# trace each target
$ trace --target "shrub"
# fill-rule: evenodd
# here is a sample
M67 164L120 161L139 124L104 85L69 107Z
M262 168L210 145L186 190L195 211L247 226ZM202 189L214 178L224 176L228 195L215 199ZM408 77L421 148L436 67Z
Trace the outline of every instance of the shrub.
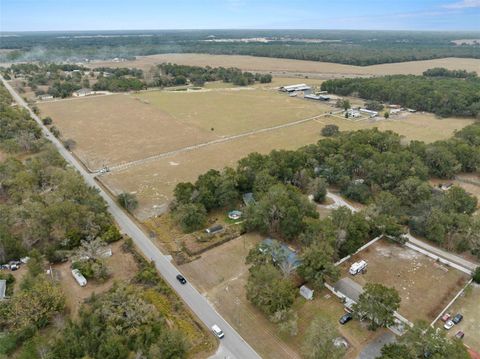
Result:
M324 126L321 131L322 136L328 137L333 136L339 133L339 128L338 126L333 124L329 124L329 125Z
M177 221L180 225L182 229L185 233L189 233L204 227L206 223L207 215L206 210L204 206L200 204L181 204L175 212L175 217Z
M46 126L51 125L53 121L51 117L46 117L42 119L42 123Z
M138 201L135 195L131 193L127 193L125 192L118 195L117 200L120 205L128 211L130 212L134 210L138 207Z
M475 283L479 283L480 285L480 267L477 267L472 276L472 278Z

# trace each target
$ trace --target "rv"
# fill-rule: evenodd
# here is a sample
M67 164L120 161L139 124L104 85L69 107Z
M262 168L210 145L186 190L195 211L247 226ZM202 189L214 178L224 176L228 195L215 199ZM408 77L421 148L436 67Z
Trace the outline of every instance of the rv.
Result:
M350 268L349 271L350 274L355 275L362 272L366 269L367 265L367 262L363 260L361 260L361 261L353 263Z
M86 279L78 269L73 269L72 272L73 277L74 277L78 284L82 287L86 286L87 282L87 280Z

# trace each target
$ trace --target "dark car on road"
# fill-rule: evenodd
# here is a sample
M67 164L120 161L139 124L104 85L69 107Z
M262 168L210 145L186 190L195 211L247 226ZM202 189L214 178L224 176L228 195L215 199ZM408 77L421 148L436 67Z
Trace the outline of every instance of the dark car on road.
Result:
M351 313L347 313L345 314L339 319L339 323L343 325L347 323L348 322L353 319L353 317Z
M459 339L463 339L465 335L464 332L460 331L459 331L455 334L455 338Z
M187 281L186 280L181 274L178 274L176 277L177 280L182 284L186 284Z
M460 314L456 314L454 318L452 320L453 323L456 324L460 323L462 321L463 317L464 316Z

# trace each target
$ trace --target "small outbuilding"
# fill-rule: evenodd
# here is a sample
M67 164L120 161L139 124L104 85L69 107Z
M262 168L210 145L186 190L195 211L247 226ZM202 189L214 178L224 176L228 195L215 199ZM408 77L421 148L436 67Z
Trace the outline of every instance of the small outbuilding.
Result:
M211 235L217 233L218 233L224 230L224 227L221 225L216 225L206 229L205 231L206 233Z
M238 210L233 210L228 213L228 218L232 220L237 220L241 218L242 214L242 212Z
M0 280L0 300L3 300L5 298L6 294L6 284L7 286L6 280L2 280L4 279Z
M359 110L362 114L363 113L371 117L375 117L378 116L378 111L369 110L364 108L362 108Z
M255 203L255 201L253 193L250 192L243 194L243 196L242 196L244 204L247 206Z

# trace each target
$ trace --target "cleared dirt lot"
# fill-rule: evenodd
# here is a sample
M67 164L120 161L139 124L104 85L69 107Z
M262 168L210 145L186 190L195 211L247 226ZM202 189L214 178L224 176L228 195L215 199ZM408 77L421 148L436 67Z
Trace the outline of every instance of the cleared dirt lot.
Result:
M319 315L332 322L351 345L347 358L355 358L360 348L376 335L362 327L359 322L353 321L344 326L338 325L338 318L344 313L343 306L335 297L330 296L326 290L316 293L316 299L308 302L300 298L295 303L294 307L298 312L299 319L298 324L299 332L297 336L293 337L281 335L278 331L277 327L267 320L264 315L248 302L245 296L244 287L248 277L248 267L244 264L245 257L250 249L264 237L256 234L247 234L202 254L201 258L180 267L182 271L193 284L204 294L215 307L239 332L263 358L300 358L300 350L303 339L303 334L308 327L313 317Z
M454 336L459 329L466 334L463 340L465 344L469 346L476 351L480 353L480 285L476 284L472 284L467 289L462 296L461 295L448 311L450 313L454 315L457 313L461 313L464 317L462 321L448 332L450 336ZM437 326L442 326L443 322L439 321Z
M194 181L198 175L212 168L220 169L226 166L234 166L238 160L252 152L267 153L274 149L295 149L304 145L317 142L321 137L320 132L325 124L333 123L338 125L341 130L352 130L376 127L382 130L391 130L403 135L408 139L431 141L450 137L455 129L461 128L473 122L472 120L456 119L437 120L432 114L413 114L400 119L354 122L332 116L324 117L294 126L248 136L224 143L220 143L148 162L119 172L113 172L101 177L102 181L115 193L119 193L123 191L135 192L140 202L140 206L136 213L140 219L144 219L162 210L166 206L161 206L171 199L171 195L176 184L183 181ZM302 102L310 101L298 99Z
M113 255L106 259L106 264L112 275L107 281L100 283L90 280L85 287L80 287L71 274L71 261L65 263L53 266L54 272L59 281L65 295L67 307L74 318L78 314L78 310L84 301L94 293L99 294L105 292L111 288L115 281L124 282L128 282L136 273L138 268L134 258L130 253L124 252L121 248L123 241L120 241L108 246L112 248Z
M380 240L344 263L341 267L342 275L352 279L362 286L368 283L379 283L397 289L401 298L400 313L412 322L419 320L432 321L467 282L469 277L460 271L437 263L428 257L413 250L386 241ZM368 264L367 273L353 276L348 274L349 265L361 259L366 260Z
M358 66L321 62L286 59L233 55L184 54L160 54L162 55L140 56L135 61L117 62L94 62L87 66L98 67L102 66L121 67L137 67L145 70L156 64L167 62L188 65L220 67L237 67L243 70L267 72L304 73L315 75L322 75L326 78L337 77L345 77L353 75L363 75L420 74L427 69L437 67L444 67L452 70L457 69L464 69L470 71L480 71L480 59L449 58L375 65L362 67Z

